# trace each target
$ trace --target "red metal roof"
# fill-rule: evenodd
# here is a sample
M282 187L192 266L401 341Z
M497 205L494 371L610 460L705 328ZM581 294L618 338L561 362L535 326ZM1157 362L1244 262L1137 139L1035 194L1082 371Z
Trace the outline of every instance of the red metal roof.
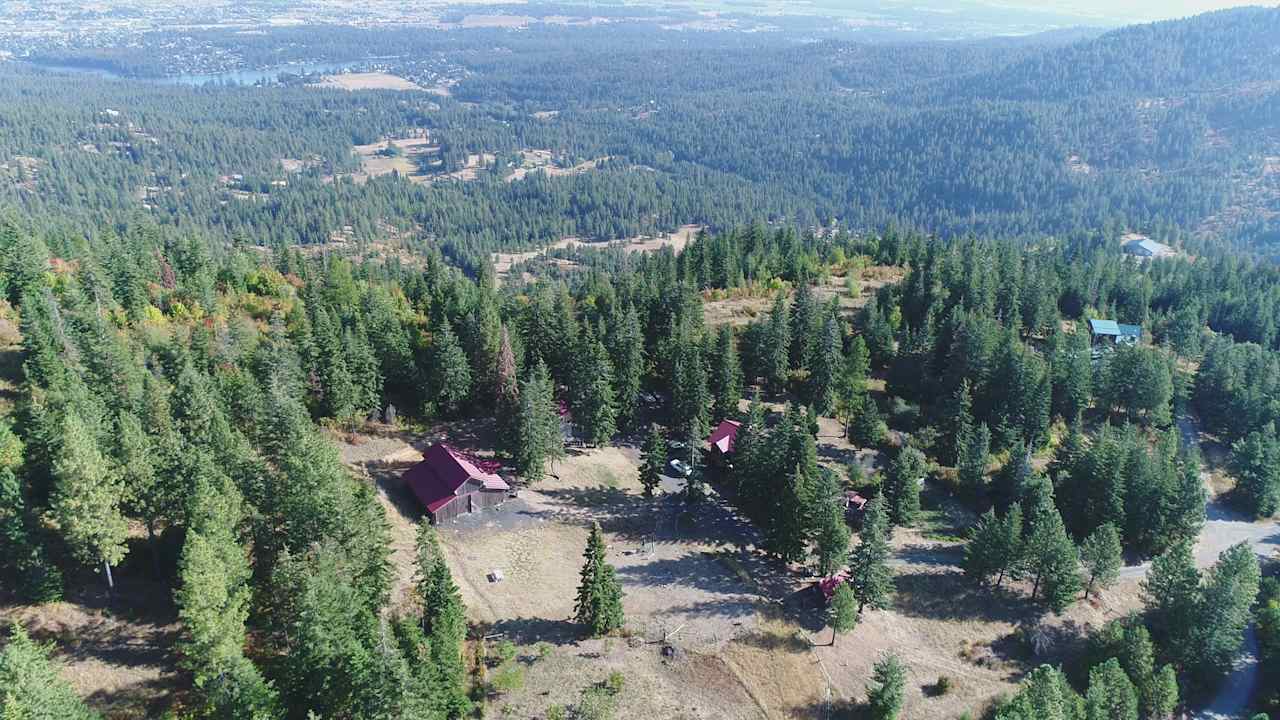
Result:
M424 452L424 459L404 473L404 481L429 511L434 512L445 506L457 496L458 490L470 480L477 480L485 490L510 490L509 485L496 474L481 471L463 454L442 443L435 443Z
M824 597L825 601L830 602L834 594L836 589L848 579L848 570L841 570L833 575L824 578L819 581L818 585Z
M730 420L723 420L715 429L708 438L708 443L713 446L719 449L722 454L728 454L733 450L737 432L740 429L741 423Z
M845 504L846 508L855 508L859 510L864 510L868 500L856 492L852 491L845 491Z

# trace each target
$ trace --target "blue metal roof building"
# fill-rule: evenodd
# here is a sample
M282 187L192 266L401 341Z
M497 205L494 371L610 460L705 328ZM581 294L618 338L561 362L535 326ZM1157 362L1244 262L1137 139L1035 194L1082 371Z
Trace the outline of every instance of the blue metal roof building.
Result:
M1162 257L1173 255L1174 251L1170 246L1148 238L1132 241L1124 246L1125 251L1131 254L1143 257Z
M1120 324L1113 320L1090 319L1089 323L1090 331L1095 341L1101 338L1110 338L1113 342L1128 343L1137 343L1142 337L1142 327L1137 325Z

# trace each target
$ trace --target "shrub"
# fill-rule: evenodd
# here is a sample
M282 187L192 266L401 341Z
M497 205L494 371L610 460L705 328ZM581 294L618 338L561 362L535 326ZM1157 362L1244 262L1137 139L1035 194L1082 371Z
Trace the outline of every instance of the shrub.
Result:
M594 686L583 691L582 695L576 708L575 717L581 720L609 720L613 717L616 707L615 695L609 692L607 688L599 686Z

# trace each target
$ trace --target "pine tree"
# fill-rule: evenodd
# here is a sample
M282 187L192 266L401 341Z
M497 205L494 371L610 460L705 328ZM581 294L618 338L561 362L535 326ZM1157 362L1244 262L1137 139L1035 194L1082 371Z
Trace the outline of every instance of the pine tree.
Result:
M181 516L179 483L172 466L176 456L178 439L166 428L160 429L160 437L153 438L147 431L140 419L127 412L118 416L115 457L121 470L121 480L130 514L142 517L147 529L154 560L158 552L158 531L161 523L176 524ZM169 422L167 405L152 410L164 412L163 423Z
M586 627L593 636L602 636L613 632L623 625L622 593L614 569L605 559L606 548L600 527L597 522L592 528L584 555L585 561L581 573L581 579L575 606L575 620Z
M357 323L354 328L348 327L343 334L343 347L346 364L350 372L354 388L354 408L353 417L358 418L367 418L381 409L384 384L384 376L373 349L362 326Z
M905 695L906 669L896 655L887 652L875 663L873 671L873 685L868 686L868 702L871 719L876 720L896 720L901 711Z
M909 527L913 524L920 510L920 498L921 486L927 470L925 456L917 449L910 447L902 447L887 470L883 491L887 504L889 521L895 526Z
M62 679L58 670L49 660L47 651L29 638L22 626L15 624L8 639L0 653L0 716L7 720L96 720L100 715L89 710L68 683Z
M842 492L834 474L830 470L820 469L813 493L813 507L811 514L815 531L814 541L818 563L819 574L825 576L831 575L841 568L846 560L849 552L850 532L844 514Z
M1021 508L1015 504L1003 518L997 516L994 510L988 510L971 530L962 566L966 575L981 584L995 579L994 587L998 588L1004 579L1014 568L1021 554L1021 541L1022 521Z
M1189 630L1203 621L1199 616L1200 596L1200 573L1195 567L1191 541L1185 540L1174 545L1154 559L1143 585L1149 627L1155 640L1163 647L1171 658L1184 658L1192 653Z
M1140 689L1151 680L1155 672L1155 649L1148 632L1140 617L1134 614L1119 622L1120 635L1115 654L1117 659L1127 675L1136 685Z
M805 278L797 282L791 310L789 334L791 342L789 349L789 367L796 369L811 369L816 344L815 340L819 326L819 307L811 286Z
M1117 660L1113 658L1092 669L1089 676L1089 685L1085 700L1087 720L1138 720L1138 698L1133 684L1120 666Z
M1033 579L1032 599L1039 597L1042 590L1045 602L1056 612L1063 610L1080 590L1079 563L1078 551L1068 535L1060 514L1053 503L1051 487L1047 480L1039 479L1033 485L1039 489L1032 498L1024 501L1024 515L1027 525L1023 547L1023 568Z
M421 604L420 624L428 642L429 653L435 681L431 701L447 717L462 717L470 706L465 694L466 670L463 655L463 648L467 629L464 606L440 547L436 530L424 522L419 528L416 540L416 562L415 585Z
M515 465L519 474L530 481L536 481L542 479L548 464L552 463L563 454L563 441L558 410L554 397L552 383L545 364L538 362L520 388L520 403L515 436Z
M946 461L958 467L962 456L972 444L972 436L974 432L974 420L972 414L972 399L969 380L965 378L957 389L951 401L951 408L947 414L947 418L953 431L950 435L950 441L946 447L949 452L946 457Z
M1061 671L1048 665L1043 665L1031 672L1018 694L998 709L995 715L996 720L1085 720L1086 712L1083 699L1076 694Z
M738 415L738 405L742 395L743 376L731 326L723 324L717 333L714 352L711 359L711 390L713 398L712 417L720 419L732 418Z
M323 717L379 717L386 713L399 691L395 686L398 678L383 668L379 624L376 613L365 603L348 559L335 543L325 542L314 546L307 556L285 557L273 579L278 585L288 581L290 586L281 588L279 593L288 598L286 617L282 618L289 631L288 653L281 653L280 678L286 707L298 714L311 713Z
M574 375L572 416L577 435L589 444L597 446L603 445L615 434L617 410L613 387L613 372L604 345L589 330L580 334L580 343L574 359L575 371Z
M517 367L508 329L505 325L501 328L499 348L495 365L494 414L498 430L498 442L508 454L515 454L515 436L518 431L517 420L520 410L520 392Z
M640 480L646 498L651 498L661 483L661 475L665 468L667 455L666 443L658 426L654 423L651 427L643 449L643 462L640 469Z
M243 654L251 589L249 560L235 533L242 519L241 496L230 479L213 469L211 458L204 455L195 464L194 493L190 501L191 517L179 564L179 573L182 583L175 596L187 638L182 644L187 666L194 674L196 686L204 692L209 717L239 717L264 720L279 716L278 700L274 691L258 670Z
M357 389L347 361L341 339L342 331L339 323L322 307L317 307L312 318L313 332L316 344L315 355L312 359L312 370L318 384L315 390L319 401L317 409L320 415L344 421L350 419L356 411Z
M467 356L447 321L433 337L432 354L433 366L431 372L432 396L439 411L446 415L453 415L459 412L471 392L472 384L471 370Z
M807 388L810 407L819 415L829 415L836 404L838 384L843 363L842 354L842 335L837 317L831 313L823 324L818 341L811 350L810 373L807 382Z
M242 654L248 610L250 570L246 553L236 540L236 529L242 518L240 495L225 476L214 472L206 456L195 463L199 473L193 483L195 492L190 500L191 518L178 569L183 584L176 593L179 614L189 639L182 643L189 667L195 671L197 683L219 672L232 660Z
M60 579L44 558L44 547L34 539L34 533L28 528L27 507L23 485L10 467L0 467L0 581L15 589L21 599L36 602L60 600L61 588Z
M957 473L959 485L975 497L981 497L986 488L986 470L990 457L991 433L985 422L968 434L967 442L961 447L957 465Z
M1251 619L1250 609L1256 599L1260 582L1260 570L1256 551L1247 543L1239 543L1221 553L1217 562L1205 574L1198 610L1193 624L1189 628L1191 633L1190 654L1179 658L1189 677L1203 682L1224 676L1233 666L1242 646L1245 630Z
M1280 510L1280 442L1276 438L1274 427L1269 427L1264 431L1255 431L1232 445L1230 468L1237 481L1233 497L1243 510L1258 518L1270 517Z
M1055 414L1073 423L1089 405L1093 372L1091 352L1088 339L1084 332L1055 335L1056 347L1052 356L1052 407Z
M1199 454L1190 448L1184 455L1177 474L1175 483L1164 496L1160 515L1164 518L1165 536L1161 550L1173 543L1196 538L1200 533L1206 517L1207 491L1201 477Z
M757 391L749 405L747 414L735 437L732 478L740 497L743 512L754 521L763 525L770 489L765 482L772 462L769 457L768 438L765 425L765 411Z
M706 367L703 361L700 344L691 340L680 341L673 371L672 398L672 415L674 428L681 436L703 438L709 432L709 396Z
M1081 545L1080 554L1081 561L1089 576L1085 591L1086 600L1097 584L1102 589L1109 587L1118 579L1120 569L1123 563L1122 550L1119 534L1114 525L1106 523L1089 535Z
M848 582L840 582L834 590L829 609L832 628L832 635L831 646L835 645L837 636L849 633L856 627L858 619L857 600Z
M862 411L862 404L867 388L867 376L869 372L869 354L864 339L860 335L853 338L841 372L837 380L836 399L836 409L837 417L841 418L844 424L844 433L846 437L853 437L852 427L856 414Z
M1149 685L1142 694L1142 705L1143 717L1149 720L1166 720L1173 715L1179 700L1179 687L1176 673L1171 665L1163 665L1153 676Z
M803 558L810 527L808 516L812 491L813 468L797 463L792 472L783 476L771 522L765 527L765 546L785 562L795 562Z
M625 428L634 420L637 411L645 363L644 352L644 338L637 309L634 305L629 305L611 329L610 336L610 356L615 373L615 377L619 424Z
M91 430L75 411L69 408L62 421L60 445L54 459L54 486L50 500L52 513L71 552L81 562L87 564L101 563L109 590L115 587L110 566L120 563L126 553L127 523L120 509L124 491L116 469L100 450Z
M850 554L848 582L858 602L858 616L867 607L882 609L887 607L894 590L893 574L888 564L891 552L888 541L891 530L882 498L876 498L868 503L864 513L863 524L859 534L860 541Z
M852 414L850 422L850 439L860 447L876 447L884 441L885 427L876 404L870 394L864 392L858 399L852 410Z
M784 295L780 293L776 297L768 317L765 335L765 344L762 349L763 373L768 386L776 393L785 390L790 368L791 328Z

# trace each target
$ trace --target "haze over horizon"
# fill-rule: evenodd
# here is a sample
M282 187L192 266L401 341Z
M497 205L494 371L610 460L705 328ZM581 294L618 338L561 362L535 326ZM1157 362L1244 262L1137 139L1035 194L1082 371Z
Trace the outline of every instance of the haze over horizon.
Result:
M1237 7L1254 6L1274 6L1274 3L1244 2L1237 0L1074 0L1070 2L1057 0L1049 2L1019 4L1020 7L1050 10L1083 15L1096 15L1100 18L1122 22L1131 21L1171 19Z

